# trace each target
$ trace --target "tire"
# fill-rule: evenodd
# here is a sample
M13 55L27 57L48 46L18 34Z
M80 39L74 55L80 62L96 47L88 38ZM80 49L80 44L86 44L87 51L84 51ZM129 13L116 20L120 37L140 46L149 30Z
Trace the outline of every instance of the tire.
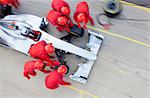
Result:
M108 0L104 3L104 7L103 8L107 16L111 17L115 17L115 16L119 15L122 10L122 5L119 0Z
M80 37L82 37L84 34L84 29L82 27L81 29L77 27L79 26L75 25L71 28L71 32L70 33L75 36Z

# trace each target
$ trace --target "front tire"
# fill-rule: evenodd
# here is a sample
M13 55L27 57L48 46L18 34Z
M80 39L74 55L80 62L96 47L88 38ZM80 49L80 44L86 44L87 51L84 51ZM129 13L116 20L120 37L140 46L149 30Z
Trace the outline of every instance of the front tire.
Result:
M76 26L75 24L71 29L70 33L75 36L80 37L82 37L84 34L84 29L82 28L78 28L77 24Z

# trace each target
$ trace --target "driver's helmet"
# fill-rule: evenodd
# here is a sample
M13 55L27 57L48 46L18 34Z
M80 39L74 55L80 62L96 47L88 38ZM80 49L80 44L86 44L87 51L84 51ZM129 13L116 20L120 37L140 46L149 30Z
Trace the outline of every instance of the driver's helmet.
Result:
M21 30L21 34L26 36L30 34L29 33L30 30L26 28L22 28Z

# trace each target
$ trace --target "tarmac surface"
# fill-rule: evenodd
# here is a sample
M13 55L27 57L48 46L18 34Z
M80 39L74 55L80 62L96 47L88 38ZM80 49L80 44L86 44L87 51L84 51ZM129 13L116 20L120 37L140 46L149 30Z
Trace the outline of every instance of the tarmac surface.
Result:
M129 2L143 6L148 7L150 7L150 1L148 0L123 0Z
M65 79L71 82L73 86L61 87L54 91L46 89L44 83L45 77L46 75L40 72L37 72L37 76L28 80L22 76L23 70L23 66L25 62L32 59L31 57L25 55L13 50L5 48L1 46L0 47L0 98L150 98L150 37L150 21L129 21L125 20L111 19L112 25L111 29L108 31L103 30L103 27L99 25L95 19L96 15L103 13L102 4L103 6L102 0L87 0L90 7L90 11L95 21L95 27L87 26L96 32L104 34L105 38L103 45L100 51L99 50L98 58L91 72L90 76L86 85L81 84L70 79L66 77ZM50 0L21 0L21 4L20 9L16 11L18 12L32 14L39 16L46 16L50 8L51 10L50 4ZM120 17L133 19L141 19L150 20L150 9L123 3L123 10ZM80 0L66 0L70 5L73 14L76 5ZM50 30L49 33L54 34L58 32L54 29ZM70 66L74 66L71 63L75 61L73 59L69 61Z

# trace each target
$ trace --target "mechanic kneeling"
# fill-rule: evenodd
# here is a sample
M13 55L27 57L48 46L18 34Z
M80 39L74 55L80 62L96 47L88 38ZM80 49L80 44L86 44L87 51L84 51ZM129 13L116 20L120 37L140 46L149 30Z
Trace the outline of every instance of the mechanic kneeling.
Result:
M70 18L66 16L59 12L52 10L50 10L47 16L47 20L60 31L60 32L64 30L69 33L70 32L70 28L74 26L74 25L70 19Z
M69 17L59 12L52 10L50 10L47 16L47 20L54 26L59 30L57 31L61 31L59 32L64 31L65 31L75 36L77 36L82 37L84 33L84 30L81 28L79 28L75 25L74 25Z

